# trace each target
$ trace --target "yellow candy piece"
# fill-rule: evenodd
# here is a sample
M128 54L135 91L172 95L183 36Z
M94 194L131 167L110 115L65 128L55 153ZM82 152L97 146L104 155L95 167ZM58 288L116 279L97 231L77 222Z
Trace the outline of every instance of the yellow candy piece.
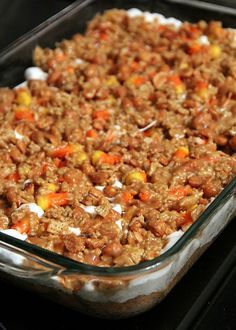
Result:
M37 205L42 209L45 211L46 210L50 207L50 202L49 198L46 197L48 196L42 195L38 195L36 198Z
M77 153L75 152L81 152L79 151L83 150L83 146L81 144L77 143L72 145L73 151L73 152Z
M144 171L136 170L138 171L133 171L127 174L129 175L126 176L125 183L129 185L130 184L134 182L140 181L141 182L146 182L147 180L146 173Z
M112 75L108 77L106 81L106 86L110 87L117 86L119 84L117 79L116 76Z
M215 44L214 44L210 46L209 51L212 58L215 59L219 58L222 52L220 46Z
M207 99L209 95L209 92L207 88L199 88L201 89L197 90L197 95L202 99Z
M106 155L105 154L104 152L100 150L97 150L93 152L92 157L92 164L95 165L98 163L102 156Z
M177 95L178 94L183 94L185 91L185 86L182 84L177 85L175 87Z
M27 91L23 91L23 90L19 92L17 96L16 100L19 105L29 106L31 104L32 100L31 96L30 95Z
M195 210L198 206L196 203L195 205L191 206L189 210L190 212L191 210L191 212Z
M56 192L58 190L58 186L56 184L52 183L46 183L45 186L46 189L52 192Z
M74 160L75 159L77 164L81 164L83 162L88 159L88 155L83 151L81 151L77 152L74 156Z
M183 151L181 152L184 152L187 156L189 154L189 150L188 146L182 146L178 149L181 150Z

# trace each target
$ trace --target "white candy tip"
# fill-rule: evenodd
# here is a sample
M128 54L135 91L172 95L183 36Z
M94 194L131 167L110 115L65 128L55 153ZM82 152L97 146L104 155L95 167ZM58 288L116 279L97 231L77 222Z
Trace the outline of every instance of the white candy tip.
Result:
M69 231L77 236L80 236L81 235L81 231L79 227L75 228L76 227L69 227L69 229L68 227Z
M46 80L48 75L48 74L43 71L43 70L38 67L30 67L25 70L25 78L26 80L30 80L34 79L37 80Z
M148 22L153 22L156 18L160 23L161 24L165 25L167 24L171 24L178 28L181 26L182 22L179 20L173 17L171 17L167 18L160 14L147 12L143 12L140 10L136 8L132 8L132 9L127 10L127 13L130 18L138 17L139 16L143 16L147 23Z
M114 204L112 207L112 209L120 214L122 214L122 208L120 204Z
M132 8L128 10L127 11L129 17L133 17L142 16L143 14L144 13L140 10L136 8Z
M118 220L115 222L117 226L118 226L121 231L122 229L122 220L120 220L122 219Z
M96 189L100 191L103 191L105 187L106 186L95 186Z
M96 213L96 206L90 205L92 206L85 206L83 205L82 207L85 211L86 212L90 214L95 215Z
M117 179L116 178L112 186L118 188L122 188L123 186L122 182L121 182Z
M43 209L36 204L34 203L29 203L25 204L22 204L18 209L28 208L30 212L37 214L38 217L42 217L44 213Z
M208 37L205 35L203 35L199 37L199 43L203 45L209 45L210 43Z
M79 58L77 58L76 60L75 58L75 63L78 65L84 63L84 60L83 60Z
M20 134L15 130L14 129L14 134L16 138L16 139L21 140L25 137L24 136Z

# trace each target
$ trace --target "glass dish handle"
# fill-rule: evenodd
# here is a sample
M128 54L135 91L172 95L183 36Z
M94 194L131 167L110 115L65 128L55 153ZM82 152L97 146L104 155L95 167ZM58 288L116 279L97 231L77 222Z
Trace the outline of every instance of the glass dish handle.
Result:
M17 277L30 278L38 278L42 279L45 278L49 278L52 276L57 275L64 269L59 266L44 260L44 259L36 256L19 248L10 245L0 240L0 271L4 272Z

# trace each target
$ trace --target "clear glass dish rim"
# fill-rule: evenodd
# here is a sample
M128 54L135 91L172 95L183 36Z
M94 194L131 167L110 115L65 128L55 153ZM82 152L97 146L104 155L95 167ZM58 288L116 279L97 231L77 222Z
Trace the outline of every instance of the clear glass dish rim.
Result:
M83 274L111 277L133 275L141 271L145 272L160 265L181 251L181 250L196 234L200 230L202 226L207 225L210 221L210 216L217 211L218 207L232 195L236 189L236 176L231 181L222 191L210 204L199 217L196 221L171 248L159 256L151 260L145 261L136 265L121 267L100 267L82 263L32 244L15 238L0 232L0 241L4 242L9 245L20 249L44 260L52 263L56 266L61 266L71 272L77 272ZM13 42L7 47L0 52L0 63L4 62L4 58L9 56L16 48L23 47L25 42L42 32L44 33L47 28L51 29L54 24L64 17L70 16L81 9L85 6L96 1L94 0L78 0L68 6L58 13L49 18L45 21Z
M183 247L195 236L202 226L208 225L210 221L210 216L216 212L219 206L220 206L230 198L236 191L236 177L235 177L212 202L199 217L196 222L192 224L188 230L184 234L171 248L159 256L151 260L145 261L136 265L121 267L100 267L82 263L45 249L27 242L15 238L3 233L0 233L0 240L10 245L21 249L38 257L42 258L46 261L53 263L56 266L61 266L71 272L73 271L88 275L109 276L114 277L118 275L123 276L131 275L140 271L148 271L160 265L168 260L175 255L180 252Z

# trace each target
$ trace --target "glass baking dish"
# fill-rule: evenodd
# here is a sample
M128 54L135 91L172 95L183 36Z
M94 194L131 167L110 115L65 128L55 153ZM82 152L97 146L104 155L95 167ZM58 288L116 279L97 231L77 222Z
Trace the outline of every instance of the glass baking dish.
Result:
M91 315L106 318L123 318L135 315L149 309L161 301L223 229L235 215L236 207L236 177L208 207L199 218L173 246L157 258L134 266L112 268L91 266L74 261L65 257L4 234L0 232L0 277L5 278L63 304ZM35 29L18 40L0 54L0 86L14 86L23 81L23 71L31 65L32 52L36 45L44 46L53 46L55 42L84 30L87 22L97 13L112 8L130 9L134 7L145 11L161 13L167 17L173 16L181 20L196 21L200 19L217 19L223 21L224 25L233 28L236 24L232 15L210 11L208 6L207 10L176 4L172 1L106 1L85 0L76 2L48 20Z

